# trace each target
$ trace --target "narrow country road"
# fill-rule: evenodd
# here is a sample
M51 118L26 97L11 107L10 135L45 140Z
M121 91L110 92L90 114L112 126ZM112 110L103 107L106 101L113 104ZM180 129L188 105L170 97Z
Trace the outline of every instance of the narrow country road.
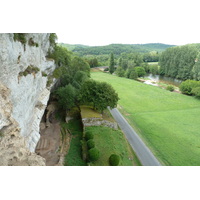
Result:
M119 126L126 136L127 139L129 143L135 152L138 158L143 166L161 166L161 165L150 150L148 148L140 138L134 130L129 124L127 121L118 110L119 109L115 108L113 110L109 109L112 115L118 124Z

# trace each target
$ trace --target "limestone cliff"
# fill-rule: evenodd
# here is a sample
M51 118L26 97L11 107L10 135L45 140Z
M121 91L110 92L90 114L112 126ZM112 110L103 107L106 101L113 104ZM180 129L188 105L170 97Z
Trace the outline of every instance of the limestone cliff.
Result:
M52 48L49 41L49 33L39 34L25 34L26 41L25 44L20 41L14 39L14 34L10 33L11 34L0 34L0 132L2 136L0 138L0 165L44 165L44 160L39 156L33 153L40 137L39 130L39 125L48 101L50 93L50 89L53 83L49 84L49 79L55 67L54 61L46 58L48 50Z

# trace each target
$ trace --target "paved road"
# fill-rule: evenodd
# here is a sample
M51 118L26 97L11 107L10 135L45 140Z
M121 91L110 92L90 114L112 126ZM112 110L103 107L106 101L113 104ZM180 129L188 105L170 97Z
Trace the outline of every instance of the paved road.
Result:
M114 108L113 110L109 109L112 115L118 124L119 126L126 136L129 142L129 143L135 152L142 165L147 166L159 166L161 165L152 153L140 138L134 130L129 124L127 121L121 114L118 110L119 109Z

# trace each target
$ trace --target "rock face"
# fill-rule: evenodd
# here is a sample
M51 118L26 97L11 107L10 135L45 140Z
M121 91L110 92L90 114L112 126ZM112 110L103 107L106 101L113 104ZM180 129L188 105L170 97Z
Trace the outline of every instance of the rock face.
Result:
M0 34L0 112L0 131L4 136L0 138L1 146L0 161L3 150L2 145L6 146L4 149L8 149L10 143L14 152L17 152L17 148L19 150L18 154L24 156L29 155L27 166L32 162L33 165L37 165L37 162L34 162L30 161L32 155L32 159L40 156L29 153L35 151L35 148L40 137L39 132L39 125L48 101L50 93L50 89L53 83L47 87L47 83L55 67L54 61L46 59L47 52L51 48L49 40L49 33L39 34L25 34L27 42L23 44L19 41L14 41L14 34ZM38 45L30 45L29 41L34 41ZM20 163L16 160L18 156L15 155L15 164ZM40 165L42 165L42 157L41 160ZM26 151L21 149L26 148Z

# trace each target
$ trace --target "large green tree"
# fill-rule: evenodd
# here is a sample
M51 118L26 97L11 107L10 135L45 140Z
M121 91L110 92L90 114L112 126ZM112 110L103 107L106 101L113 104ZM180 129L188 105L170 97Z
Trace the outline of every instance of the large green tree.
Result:
M58 103L59 107L65 110L69 110L75 106L76 104L76 98L77 94L76 93L76 89L70 84L66 85L68 86L58 88L57 92L56 90L56 94L58 97Z
M70 68L72 76L73 74L74 76L77 71L82 71L86 72L89 77L90 75L90 67L88 63L89 62L87 62L83 59L77 56L76 56L72 59L71 63L71 67Z
M94 109L98 110L101 112L107 108L107 106L110 106L112 108L116 107L119 99L118 95L115 91L111 85L105 82L100 82L92 80L87 80L89 81L84 82L80 91L80 97L79 97L82 103L87 103L92 104Z

